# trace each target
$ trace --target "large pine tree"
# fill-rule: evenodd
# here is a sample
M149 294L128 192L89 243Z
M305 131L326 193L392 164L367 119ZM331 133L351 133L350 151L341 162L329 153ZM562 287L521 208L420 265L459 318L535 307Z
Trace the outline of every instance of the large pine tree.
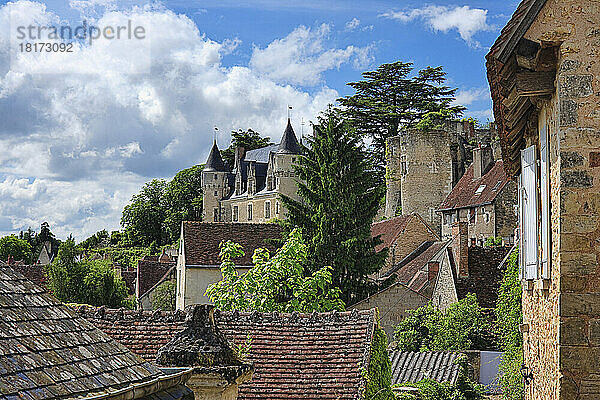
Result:
M344 303L350 305L370 294L374 288L374 284L370 284L367 277L381 268L387 255L383 252L377 254L374 249L380 241L371 237L370 227L382 200L385 190L382 174L373 168L373 162L360 137L338 114L330 110L314 127L313 137L308 139L309 144L305 155L300 157L295 169L299 180L300 202L284 196L283 201L288 210L288 218L285 223L291 228L300 227L308 243L309 261L305 269L312 273L325 265L333 267L333 284L341 289Z

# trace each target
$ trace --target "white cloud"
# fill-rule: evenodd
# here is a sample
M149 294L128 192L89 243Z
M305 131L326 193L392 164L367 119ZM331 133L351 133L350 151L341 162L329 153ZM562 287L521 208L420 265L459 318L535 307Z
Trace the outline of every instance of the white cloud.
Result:
M437 32L442 32L446 33L452 30L457 30L462 39L471 44L478 44L473 40L473 36L478 32L490 29L487 20L488 10L482 9L472 8L468 6L457 6L453 8L444 6L435 6L431 5L421 8L413 9L409 11L393 11L382 14L380 16L406 23L419 19L423 20L430 28Z
M481 101L490 99L490 93L488 88L474 88L472 89L462 89L457 92L454 103L456 105L460 105L467 106L472 104L477 101Z
M90 63L107 66L104 70L94 74L58 74L51 76L11 70L7 31L11 17L18 16L22 24L38 21L54 21L60 19L38 3L20 1L0 6L0 147L0 234L38 227L41 222L48 221L53 231L61 237L73 233L79 241L100 229L118 229L122 208L145 182L155 177L170 178L179 170L205 161L211 144L213 125L220 126L219 146L229 145L229 131L250 127L277 141L285 128L287 104L293 105L295 128L300 119L311 120L340 95L326 86L313 93L277 83L272 77L245 66L226 68L221 62L223 56L235 50L240 43L236 38L219 42L206 38L189 18L164 9L139 8L122 11L114 9L112 1L97 0L92 2L99 19L116 20L132 16L153 28L152 47L150 73L126 74L109 67L127 58L126 46L92 46L72 55L70 68L85 72ZM321 64L316 73L322 72L323 65L337 66L350 52L354 58L369 58L354 49L323 49L322 40L314 45L322 50L305 50ZM60 71L62 67L55 59L47 58L43 68ZM103 13L99 7L105 3L111 7ZM77 6L87 10L80 1Z
M484 109L486 110L467 111L466 116L472 117L483 123L487 122L488 121L494 121L493 109Z
M346 30L350 31L354 30L360 26L360 20L356 18L351 19L353 20L348 21L345 25Z
M326 48L326 41L332 26L323 23L320 27L313 29L300 25L284 38L275 40L263 49L255 46L250 62L251 68L278 82L313 86L322 82L322 73L329 70L339 68L343 64L352 61L355 67L365 67L371 62L370 47L364 47L348 46L344 49Z

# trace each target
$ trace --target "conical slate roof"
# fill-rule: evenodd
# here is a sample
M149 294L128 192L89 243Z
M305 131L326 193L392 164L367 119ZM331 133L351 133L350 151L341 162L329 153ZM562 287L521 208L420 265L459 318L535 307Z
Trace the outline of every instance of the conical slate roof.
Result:
M295 133L292 127L290 119L288 117L288 123L278 148L277 153L296 154L301 154L301 149L296 137Z
M214 143L203 170L204 171L228 172L226 168L215 140Z

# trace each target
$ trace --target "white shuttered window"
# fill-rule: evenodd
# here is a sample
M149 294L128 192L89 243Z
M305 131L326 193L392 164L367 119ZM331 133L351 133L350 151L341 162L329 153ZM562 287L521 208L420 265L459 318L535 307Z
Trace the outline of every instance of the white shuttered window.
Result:
M521 156L522 172L521 176L522 186L520 190L521 210L521 239L522 243L521 250L523 254L522 261L522 268L525 275L525 279L538 279L538 212L537 189L537 167L536 146L531 146L522 151Z
M550 235L550 209L549 168L549 155L548 128L545 119L545 115L541 115L539 132L540 142L540 180L541 214L541 230L540 234L541 238L541 253L540 257L541 279L550 279L551 246Z

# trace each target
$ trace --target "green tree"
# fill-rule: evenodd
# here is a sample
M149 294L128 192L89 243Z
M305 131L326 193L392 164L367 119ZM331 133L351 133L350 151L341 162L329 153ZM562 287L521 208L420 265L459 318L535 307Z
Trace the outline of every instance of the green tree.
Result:
M176 281L165 281L156 287L151 303L154 310L174 311L176 304Z
M140 193L133 196L129 205L124 208L121 220L121 225L125 228L126 232L135 245L149 246L153 241L160 245L167 243L167 237L164 223L166 215L166 207L165 194L168 186L165 180L154 179L150 182L145 184Z
M102 230L97 232L83 241L78 246L84 249L90 249L100 247L105 247L110 244L110 238L109 234L107 230Z
M237 147L243 147L247 151L256 149L271 145L270 137L261 137L259 133L249 128L250 129L244 130L232 131L231 145L226 149L221 151L221 156L230 168L234 167L235 149Z
M416 76L410 77L413 70L413 64L398 61L393 63L380 65L376 70L362 73L364 80L348 83L357 93L339 99L344 114L363 136L372 138L374 147L378 156L378 160L383 166L385 159L385 143L388 138L397 135L403 129L416 127L417 123L429 113L436 112L447 118L456 117L462 114L464 107L451 105L455 98L456 89L452 89L445 85L446 79L446 74L441 67L428 67L419 71Z
M11 235L0 238L0 260L6 261L11 255L14 260L24 260L25 263L31 263L33 256L32 250L32 246L25 240L20 238L15 235Z
M166 214L164 223L169 242L171 243L175 241L179 238L181 225L181 221L199 221L202 217L202 209L203 197L201 185L201 174L203 169L203 165L198 165L178 172L175 176L169 183L166 189L165 194Z
M80 254L71 237L60 245L57 257L51 264L47 266L45 271L50 292L58 299L67 303L89 304L95 306L104 305L113 308L129 306L127 288L124 281L115 273L109 260L90 260L76 261Z
M377 326L374 331L371 347L369 366L366 376L366 382L365 399L378 400L394 400L395 398L391 385L392 374L391 369L391 363L387 348L388 343L386 333L381 327Z
M524 385L520 369L523 363L523 338L518 326L522 323L522 305L521 301L522 289L518 274L518 250L514 250L509 257L506 270L501 283L495 312L499 337L499 347L504 353L500 365L501 376L499 380L503 391L503 399L509 400L523 399Z
M307 247L299 230L293 230L281 249L271 258L267 249L256 249L253 256L253 267L246 273L239 275L232 260L245 254L239 244L229 241L221 243L221 266L222 280L208 287L206 294L218 309L229 310L270 312L271 311L288 312L297 311L302 312L344 310L344 304L339 298L340 290L332 285L331 267L324 266L305 277L303 266L307 263Z
M307 272L312 273L316 267L330 264L333 268L333 285L340 288L342 292L341 298L347 304L351 304L365 297L374 290L369 284L367 276L378 271L385 263L386 252L375 253L375 246L380 243L379 238L372 238L370 228L384 195L385 190L383 174L373 168L373 163L360 138L347 123L341 120L335 111L329 110L314 127L312 138L308 139L309 145L305 156L299 156L299 163L293 167L299 179L298 190L301 202L282 195L282 200L288 211L288 219L284 223L288 231L299 226L307 239L308 253Z
M402 320L396 328L394 336L399 350L408 351L437 351L460 350L488 350L496 347L490 322L477 302L475 295L469 293L465 298L451 305L444 311L437 309L430 304L424 307L409 311L409 316Z

